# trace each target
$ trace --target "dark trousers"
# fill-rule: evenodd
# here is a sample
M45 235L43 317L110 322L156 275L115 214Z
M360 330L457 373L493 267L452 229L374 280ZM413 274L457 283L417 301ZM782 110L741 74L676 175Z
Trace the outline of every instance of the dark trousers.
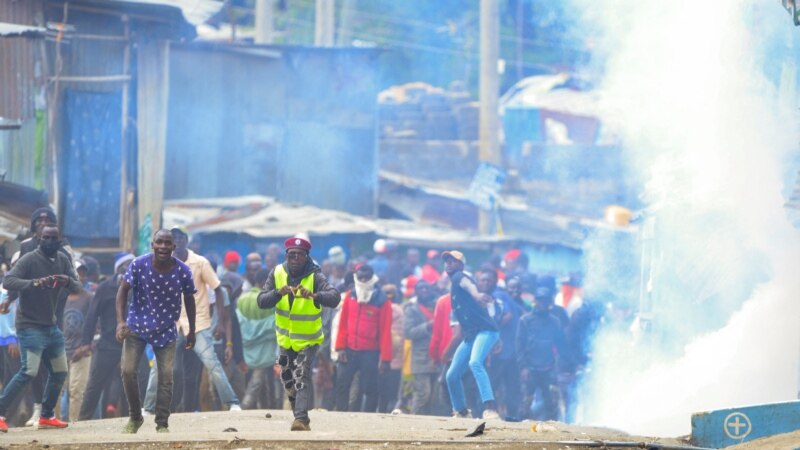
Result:
M535 401L537 394L541 396L543 407L539 414L535 414L533 418L537 420L557 420L558 416L558 403L552 389L556 382L555 373L553 369L541 370L536 370L530 369L526 386L527 390L526 397L531 399L531 401Z
M397 403L401 377L401 369L391 369L386 371L378 376L378 412L384 413L388 413L392 411Z
M201 374L203 367L202 363L198 357L192 349L185 349L185 346L176 347L174 360L173 375L174 386L171 407L172 412L195 412L200 410L199 405L199 387Z
M420 414L429 415L433 414L433 406L437 384L438 373L421 373L419 374L414 374L414 380L412 384L412 396L410 412L416 415Z
M520 417L520 403L521 391L520 370L517 362L514 358L508 359L504 359L492 358L489 371L491 383L500 401L498 403L505 406L506 411L505 414L508 419L517 421Z
M88 383L80 409L79 420L88 420L92 419L95 413L103 392L109 388L113 380L120 377L120 366L122 351L121 349L96 349L92 356L92 363Z
M131 419L139 421L143 419L141 414L142 406L138 376L139 362L145 350L146 341L130 333L123 342L121 365L123 386L130 409L129 413ZM173 368L176 344L173 342L161 348L153 348L158 369L158 385L156 399L155 423L161 426L168 426L168 420L170 413L170 406L172 398L173 378Z
M347 411L350 390L355 374L359 373L359 398L355 410L360 410L366 412L376 412L378 403L378 375L379 351L357 351L347 350L347 363L337 362L336 399L336 411ZM363 405L361 399L362 394L364 398Z
M247 384L246 376L239 369L235 357L226 363L224 353L226 345L220 344L214 344L214 349L218 359L222 366L226 376L237 398L242 399L245 395ZM227 406L221 403L218 393L214 390L211 391L214 393L214 410L220 410L222 406Z
M293 410L294 418L309 422L308 411L313 405L312 363L319 346L313 345L298 351L281 348L278 363L281 368L281 378L284 388Z

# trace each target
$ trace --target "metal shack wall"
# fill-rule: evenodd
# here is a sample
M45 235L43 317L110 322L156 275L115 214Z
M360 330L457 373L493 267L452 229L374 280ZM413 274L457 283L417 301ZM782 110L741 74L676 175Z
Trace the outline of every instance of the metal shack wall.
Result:
M377 166L376 117L377 74L371 52L274 48L274 57L253 54L259 49L213 47L190 45L173 45L170 61L170 87L165 194L166 199L235 196L253 194L274 196L282 201L300 203L365 215L375 215L377 210Z
M289 202L297 202L369 216L377 216L377 103L378 83L374 52L342 50L323 51L300 50L288 54L289 85L285 152L278 166L278 199Z
M41 172L37 181L37 159L35 153L36 127L35 106L35 97L42 82L40 78L42 71L41 63L41 39L14 37L0 37L0 117L22 121L22 127L17 130L0 130L0 171L6 171L5 180L31 187L42 188ZM42 26L42 0L31 0L22 2L0 1L0 22L17 24ZM38 162L40 172L42 162L40 157Z
M276 59L184 45L171 45L164 199L234 196L250 194L276 195L275 182L275 160L278 156L283 136L286 86L282 62Z

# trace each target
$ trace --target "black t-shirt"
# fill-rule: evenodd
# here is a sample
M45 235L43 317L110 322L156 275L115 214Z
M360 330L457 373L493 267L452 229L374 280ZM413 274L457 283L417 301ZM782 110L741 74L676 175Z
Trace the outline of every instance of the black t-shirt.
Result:
M91 343L99 322L100 338L97 343L97 349L121 349L121 345L116 339L116 295L119 285L119 280L122 275L115 275L101 283L98 287L91 304L86 324L83 331L82 344L86 345ZM129 300L132 296L132 289L129 293Z
M71 358L75 350L81 346L83 332L92 299L92 294L85 290L69 296L65 305L64 310L63 331L67 356Z
M461 286L462 279L466 279L475 284L472 278L460 271L451 275L451 298L452 310L461 327L461 331L465 341L472 341L479 332L484 331L498 331L497 323L490 317L486 308L475 300L470 293Z

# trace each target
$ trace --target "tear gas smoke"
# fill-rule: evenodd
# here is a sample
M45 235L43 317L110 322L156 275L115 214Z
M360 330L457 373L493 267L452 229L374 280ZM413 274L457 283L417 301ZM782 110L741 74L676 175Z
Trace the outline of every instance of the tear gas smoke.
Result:
M645 223L652 226L650 236L639 243L644 269L644 297L652 301L652 320L632 339L629 325L604 327L595 338L593 369L584 386L583 421L640 434L673 435L689 433L691 413L724 407L795 399L798 391L798 361L800 354L800 277L796 276L800 257L799 231L791 227L784 209L787 174L798 170L790 161L797 154L796 75L793 55L798 33L778 1L767 2L692 0L653 2L611 0L592 2L583 11L581 33L589 32L595 49L588 73L601 73L604 123L616 130L626 150L626 159L644 187ZM586 294L629 292L631 286L619 286L620 280L639 280L638 264L619 264L620 254L607 251L607 237L587 240ZM618 302L636 305L640 298L613 298ZM614 263L627 273L613 277Z

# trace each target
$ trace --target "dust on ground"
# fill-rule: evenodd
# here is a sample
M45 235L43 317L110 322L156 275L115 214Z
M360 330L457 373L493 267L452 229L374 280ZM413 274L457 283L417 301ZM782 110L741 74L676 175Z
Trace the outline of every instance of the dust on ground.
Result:
M230 449L333 450L400 449L449 450L457 448L527 450L579 449L590 446L609 449L618 448L612 445L601 446L600 441L615 442L659 443L669 445L688 445L684 440L631 436L616 430L602 428L571 426L555 422L547 422L533 431L531 422L515 422L423 416L314 411L310 413L312 432L290 432L289 428L293 418L290 411L247 410L240 412L208 412L173 414L170 418L170 434L156 434L152 415L145 418L145 424L136 435L124 435L120 431L128 419L120 418L73 423L66 429L37 431L30 428L13 428L0 439L0 447L8 449L149 449ZM486 422L484 434L474 437L464 436L482 422Z
M765 449L774 450L796 450L800 449L800 430L796 431L762 438L728 447L724 450L761 450Z

